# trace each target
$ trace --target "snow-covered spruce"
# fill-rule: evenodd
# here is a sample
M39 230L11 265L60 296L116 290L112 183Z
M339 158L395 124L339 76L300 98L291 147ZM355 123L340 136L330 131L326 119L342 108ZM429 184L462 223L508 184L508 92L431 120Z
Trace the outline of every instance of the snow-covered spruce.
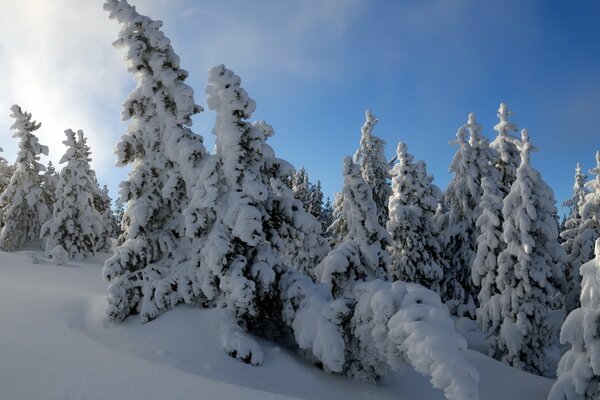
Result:
M490 143L490 147L498 152L499 157L494 165L500 173L502 185L500 189L507 194L516 178L516 171L520 164L520 153L517 147L518 142L518 138L512 135L511 132L518 132L517 126L512 122L507 119L512 112L508 108L505 103L501 103L499 107L497 116L501 121L493 128L498 134L496 138Z
M390 256L387 250L390 240L389 234L379 223L376 205L372 197L370 188L363 178L359 167L350 157L346 157L343 162L343 174L344 178L343 195L344 202L343 209L344 217L347 222L348 232L340 244L326 256L323 260L315 269L315 273L319 281L332 285L332 292L335 297L349 296L349 292L356 281L366 281L387 276L387 269L390 262Z
M16 118L11 128L16 131L12 136L19 139L19 148L15 165L16 169L8 185L0 196L0 224L3 228L0 234L0 249L6 251L13 251L20 248L27 241L39 240L41 225L48 219L49 211L45 201L42 185L43 176L41 174L45 169L44 165L39 162L41 154L48 155L48 147L40 144L34 132L42 125L32 120L31 114L23 111L18 105L12 105L11 110L11 117Z
M442 298L450 308L452 313L459 316L475 317L476 300L478 291L472 280L472 268L477 252L477 239L479 232L476 224L481 212L480 204L482 193L481 182L483 177L488 177L494 184L499 181L499 174L493 166L498 154L489 147L489 143L481 134L481 126L475 121L475 116L472 112L468 117L468 122L457 131L457 139L454 143L459 145L449 170L455 175L444 193L444 211L439 218L438 223L441 229L440 238L443 253L447 258L444 264L444 277L441 290ZM468 142L466 136L468 130L469 136Z
M194 195L185 213L187 235L193 238L192 259L185 273L175 278L178 287L187 282L186 292L180 293L184 300L198 298L217 303L228 316L222 326L225 348L230 355L253 364L261 364L262 356L253 340L242 333L249 331L268 337L279 338L286 335L281 308L281 299L278 289L278 280L284 270L290 268L308 273L329 249L320 234L320 223L303 206L281 180L292 171L291 165L275 156L274 151L265 141L274 133L272 127L262 121L251 123L247 121L255 108L255 103L240 85L240 78L221 64L209 70L209 84L206 90L209 108L217 112L216 124L213 132L216 138L216 152L207 159L194 190Z
M557 369L557 379L548 398L550 400L588 400L600 398L600 359L598 355L600 351L600 322L599 318L600 302L600 238L595 241L595 258L581 266L582 281L581 286L580 307L569 314L562 327L560 337L561 343L570 345L570 349L562 356Z
M202 110L194 103L193 91L185 82L188 72L180 68L179 58L174 52L169 40L160 29L162 23L141 15L124 0L109 0L103 5L111 19L115 19L123 26L114 46L126 49L126 66L135 78L136 86L123 105L123 119L130 120L128 130L120 139L115 151L118 166L130 164L132 168L127 180L121 183L119 196L128 206L123 217L121 243L114 251L114 255L106 261L102 276L110 282L107 313L111 320L121 320L133 313L140 313L143 321L150 320L172 305L171 299L162 298L154 293L156 284L169 271L187 260L189 240L185 238L182 211L187 205L191 190L191 183L196 181L200 163L206 154L201 137L193 134L190 129L192 115Z
M492 318L502 321L495 333L496 340L491 343L490 354L495 358L517 368L541 375L548 375L548 364L545 348L553 339L555 334L548 320L550 308L560 302L561 289L560 285L564 283L562 270L565 254L558 241L557 223L554 217L556 213L554 196L552 190L543 180L540 173L530 166L530 153L533 149L527 130L522 130L521 164L517 171L517 177L503 204L503 238L507 248L498 256L498 275L496 279L501 293L497 310L500 314Z
M56 201L56 191L58 180L58 174L55 169L51 161L49 161L47 165L44 173L42 179L42 184L44 195L45 200L49 211L49 215L52 215L53 211L54 204Z
M93 196L94 206L101 216L102 233L99 238L96 250L102 252L107 252L111 250L112 244L111 239L115 232L115 227L114 220L111 208L111 200L107 186L105 184L101 189L99 185L95 180L95 191Z
M331 211L331 216L332 222L327 228L326 232L330 238L332 245L339 244L347 234L348 230L346 218L343 210L344 204L344 196L343 192L337 192L335 196Z
M9 164L7 160L0 156L0 196L4 190L8 185L16 169L14 165ZM3 225L0 219L0 227ZM0 152L4 151L0 147Z
M575 178L572 197L562 204L569 208L569 214L560 236L563 241L562 246L567 255L564 271L566 284L565 299L565 310L567 315L573 310L579 306L580 283L581 279L579 272L579 267L590 259L592 255L593 243L596 238L600 237L600 230L596 230L596 234L588 231L584 228L580 237L580 228L583 226L582 221L581 211L585 204L587 195L590 191L585 186L587 175L581 171L581 165L578 163L576 167ZM592 219L600 220L599 210L598 208Z
M95 209L93 195L96 190L96 179L89 165L89 151L87 147L81 130L76 133L70 129L65 131L66 139L63 143L67 146L67 150L60 161L61 165L67 163L60 172L56 192L56 201L53 212L53 216L42 226L40 236L45 243L46 255L59 264L63 262L64 258L80 260L94 254L102 234L102 215Z
M377 279L369 282L359 282L348 292L352 297L333 298L328 284L315 284L306 276L296 273L288 273L281 278L284 301L284 314L293 330L294 337L299 346L317 359L327 371L349 375L362 380L373 381L382 377L388 367L395 369L407 362L423 375L430 376L433 386L444 391L446 399L478 399L478 372L465 360L466 340L454 331L453 321L437 294L418 285L398 281L391 283Z
M377 208L378 223L384 227L388 219L388 203L391 190L388 182L389 178L389 171L390 167L385 157L384 150L386 144L384 140L374 135L373 130L379 120L368 109L365 113L365 122L361 129L361 134L360 145L354 156L353 161L359 164L362 176L371 189L373 200Z
M503 194L497 185L493 184L488 177L482 177L482 184L483 193L480 204L481 214L476 222L480 232L477 240L477 251L472 270L472 278L475 285L479 287L478 301L479 305L476 311L477 322L484 333L496 332L500 323L498 310L499 288L496 280L497 276L498 256L506 247L502 237L502 221ZM486 337L492 341L496 340L494 334Z
M420 284L439 293L442 276L441 257L441 250L432 221L441 195L440 190L432 183L433 177L427 174L425 165L422 161L415 164L404 143L400 142L397 148L397 162L390 174L392 178L392 193L389 200L389 219L387 223L387 229L391 236L390 252L392 257L389 274L392 280L401 280Z

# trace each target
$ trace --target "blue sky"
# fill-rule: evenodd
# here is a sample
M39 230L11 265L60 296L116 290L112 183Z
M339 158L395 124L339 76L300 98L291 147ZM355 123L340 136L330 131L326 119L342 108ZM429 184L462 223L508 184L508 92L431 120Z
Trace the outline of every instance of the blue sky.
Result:
M371 109L380 121L374 133L388 141L387 156L392 157L398 141L404 141L416 158L425 160L438 185L444 190L450 178L447 169L455 150L449 143L470 112L475 112L488 138L493 138L498 104L505 101L513 112L512 119L520 128L529 128L532 141L540 150L531 161L553 188L559 202L570 196L575 164L581 161L586 170L593 166L595 152L600 146L600 1L442 1L280 0L248 1L132 0L141 12L164 21L163 28L190 74L189 84L195 89L197 103L204 106L207 69L221 62L241 76L243 85L258 105L253 119L264 119L275 127L276 135L270 140L278 155L299 167L305 165L312 180L321 179L326 194L332 195L341 188L341 159L357 149L365 109ZM106 17L99 1L53 0L3 0L0 5L0 146L5 148L4 158L14 159L16 146L9 130L8 106L17 102L41 121L40 140L50 146L52 160L57 163L65 149L61 142L66 128L83 129L89 137L100 182L108 183L113 195L128 169L116 169L112 149L127 126L120 121L120 105L134 85L122 62L122 53L110 47L120 27ZM212 149L213 112L206 111L195 118L193 128Z

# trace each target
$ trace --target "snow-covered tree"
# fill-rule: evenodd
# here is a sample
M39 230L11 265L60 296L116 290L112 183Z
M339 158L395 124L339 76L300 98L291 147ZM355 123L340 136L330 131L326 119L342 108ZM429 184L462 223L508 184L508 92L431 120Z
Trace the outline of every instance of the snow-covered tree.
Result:
M600 398L600 360L598 356L600 349L600 321L599 317L600 303L600 238L595 241L595 258L581 266L580 270L582 276L580 302L580 306L568 315L562 326L560 337L561 343L570 345L570 349L563 354L558 365L557 372L558 377L551 390L548 400L588 400Z
M91 173L89 154L81 129L76 133L70 129L65 131L67 139L63 142L67 147L67 151L60 160L60 164L66 164L60 172L56 190L56 201L54 206L53 215L42 227L40 237L45 242L46 254L56 262L60 264L65 256L70 259L80 260L95 253L102 234L102 216L94 206L94 194L96 190L96 182L95 175Z
M327 197L327 199L324 204L322 209L321 218L320 222L321 222L323 232L326 232L328 228L333 222L333 205L329 197Z
M340 243L347 234L348 230L346 218L344 211L344 196L343 192L338 192L335 196L334 202L332 206L332 212L331 214L332 220L331 224L327 227L326 233L330 236L332 244L336 244Z
M125 205L121 199L117 197L114 202L114 206L112 209L112 215L114 230L114 236L117 240L118 244L123 231L121 227L121 222L123 218L125 210Z
M111 201L112 203L107 185L103 185L102 189L97 182L96 182L94 195L93 196L94 206L102 217L101 227L102 225L102 233L99 238L96 250L102 252L107 252L111 250L112 244L111 239L115 232L115 226L114 219L111 208Z
M477 239L477 251L472 270L472 278L475 285L479 287L478 300L479 306L476 311L477 322L484 333L495 332L499 324L497 308L498 295L500 292L496 280L499 254L506 248L502 238L502 228L503 218L502 214L503 200L503 194L498 186L487 177L483 177L482 182L483 193L480 204L481 214L476 222L480 233Z
M505 103L501 103L499 107L497 116L501 120L493 129L499 134L489 146L498 152L499 157L495 165L500 174L502 185L501 190L506 194L510 189L516 177L516 171L520 164L520 153L517 147L518 142L518 138L512 135L511 132L518 132L517 126L512 122L507 119L512 112L508 108Z
M347 226L348 232L340 244L316 267L315 272L319 281L331 284L334 296L350 295L346 292L353 286L356 281L366 281L387 276L387 270L390 260L390 256L387 250L390 240L388 232L379 224L376 204L373 199L370 188L363 178L359 166L349 157L345 157L343 167L344 182L343 193L344 202L343 211Z
M561 286L563 279L562 264L565 258L565 254L558 241L558 230L554 216L556 212L554 196L551 189L543 180L539 172L530 166L530 153L534 149L530 143L527 130L522 130L521 153L521 164L517 171L516 179L503 204L503 237L506 247L498 257L498 269L496 281L499 286L500 296L496 319L501 321L490 345L490 354L495 358L520 369L545 376L548 372L548 365L545 347L552 341L554 334L551 324L548 319L550 308L560 300Z
M16 169L8 185L0 196L0 226L3 226L0 236L0 250L11 251L18 249L27 241L39 240L40 229L42 224L46 221L49 215L49 211L45 201L42 185L43 176L41 174L45 169L44 165L39 162L41 154L48 155L48 146L41 145L33 132L42 125L32 120L31 114L23 111L18 105L12 105L11 110L11 117L16 118L11 128L16 131L12 136L19 139L19 148L15 165Z
M9 164L6 158L0 157L0 196L4 190L8 185L16 169L14 165ZM4 151L0 147L0 152ZM0 224L1 227L1 221Z
M392 242L390 249L392 260L390 266L390 277L394 280L401 280L420 284L439 293L443 270L440 264L441 256L441 250L432 222L441 194L440 190L432 182L433 178L427 174L424 162L413 163L413 155L408 153L406 145L400 141L397 148L397 162L390 174L392 178L392 193L389 200L389 219L387 223L387 229L391 236Z
M475 116L472 112L468 117L468 122L457 131L457 139L454 143L460 145L451 164L450 169L454 176L444 194L444 213L440 216L441 241L446 260L444 267L444 279L442 285L442 297L453 313L459 316L468 316L475 318L475 303L478 291L472 280L472 269L477 251L477 239L479 232L477 221L481 213L482 180L485 176L494 184L499 181L498 173L493 166L496 159L496 152L490 148L488 141L481 134L481 126L475 121ZM465 137L468 131L470 140Z
M301 169L296 171L292 172L290 176L291 190L293 191L295 198L299 200L303 203L306 210L308 210L310 199L310 184L308 174L305 168L303 166Z
M370 186L373 200L376 205L379 224L383 226L387 223L388 217L388 212L387 208L391 189L388 182L389 178L389 166L384 153L385 141L373 134L373 130L379 120L368 109L365 113L365 122L361 129L361 134L360 145L354 156L354 162L360 164L361 173L366 183Z
M58 182L58 174L55 169L51 161L49 161L44 172L42 180L42 184L45 200L51 216L53 212L54 203L56 202L56 190Z
M569 208L569 215L565 222L560 234L562 241L562 246L567 254L567 260L564 265L564 270L565 280L567 284L565 294L565 310L567 315L574 309L579 306L580 283L581 277L579 273L579 267L590 259L592 255L593 243L600 233L584 232L588 229L583 229L580 237L580 229L582 226L582 220L581 211L585 203L586 196L589 192L585 186L587 178L587 175L581 171L581 166L578 162L576 169L572 197L562 204Z
M104 7L111 17L123 25L115 46L126 49L126 66L135 78L136 86L123 105L123 119L131 121L127 131L116 146L117 166L132 165L127 181L120 183L120 199L129 204L122 221L122 242L114 251L114 255L106 261L102 276L110 282L107 313L111 320L120 320L133 313L141 313L144 321L154 318L165 308L164 299L155 296L155 283L171 269L187 260L188 254L185 248L190 240L185 239L182 209L186 207L191 195L191 183L196 181L200 163L206 154L201 137L191 133L192 116L202 110L194 101L192 89L185 83L188 73L180 67L180 61L161 29L162 23L141 15L124 0L107 0Z
M272 127L262 121L251 123L247 121L255 108L255 103L240 85L240 78L221 64L209 70L208 106L217 113L215 128L216 152L206 160L194 190L194 196L185 212L186 232L193 240L192 261L186 271L174 278L181 301L197 302L199 298L206 302L217 302L223 310L224 319L221 325L225 350L232 356L253 364L262 363L262 353L259 346L243 333L247 330L267 336L278 337L282 335L281 299L278 295L278 278L287 268L309 274L316 263L324 256L328 249L324 240L320 235L320 224L289 191L281 180L293 169L288 163L275 157L274 150L265 142L273 133Z
M308 207L307 211L313 215L319 222L323 222L323 194L320 181L316 181L318 183L310 185L310 193Z

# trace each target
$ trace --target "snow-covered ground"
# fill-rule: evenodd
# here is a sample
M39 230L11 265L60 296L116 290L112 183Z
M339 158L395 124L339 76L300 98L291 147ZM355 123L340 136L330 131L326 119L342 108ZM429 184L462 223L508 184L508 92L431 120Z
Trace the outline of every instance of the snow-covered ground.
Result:
M215 311L181 306L146 324L142 324L134 315L121 324L109 324L104 319L106 283L100 278L101 265L108 254L102 254L82 262L73 262L64 267L44 262L42 252L28 250L12 253L0 253L0 400L26 400L157 399L290 399L295 398L317 400L348 399L383 399L426 400L444 399L443 393L432 388L427 378L420 376L409 367L391 373L377 386L356 382L344 377L328 375L289 350L261 340L266 355L262 367L252 367L231 358L222 350ZM482 400L524 399L529 400L546 399L553 381L508 367L474 350L469 350L467 356L480 373L480 396ZM483 347L480 334L466 334L471 347L479 351Z

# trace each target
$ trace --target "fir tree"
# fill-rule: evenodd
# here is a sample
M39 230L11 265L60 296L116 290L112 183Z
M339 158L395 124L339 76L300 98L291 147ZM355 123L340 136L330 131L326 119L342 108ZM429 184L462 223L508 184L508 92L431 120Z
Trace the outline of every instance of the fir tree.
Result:
M11 128L16 131L12 136L20 140L16 163L16 169L8 185L0 196L0 226L3 226L0 236L0 250L11 251L18 249L27 241L39 240L40 228L48 217L49 211L44 196L42 185L42 173L45 169L44 165L39 162L41 154L48 155L48 146L41 145L33 132L40 128L40 124L32 120L31 114L23 111L18 105L12 105L11 110L11 117L16 118Z
M326 232L328 228L333 222L333 205L329 197L327 197L327 199L324 204L322 209L321 216L321 220L320 220L322 227L322 232Z
M370 186L373 199L376 205L379 224L383 226L387 223L388 217L388 203L391 190L388 182L389 178L389 166L384 153L385 141L373 134L373 130L379 120L368 110L365 113L366 120L361 129L361 133L360 146L354 156L354 162L360 164L361 173L366 183Z
M0 157L0 196L8 185L16 169L14 165L9 164L6 158ZM0 152L4 151L0 147ZM1 221L0 224L1 227Z
M169 40L160 29L163 24L140 14L124 0L108 0L104 6L110 17L123 25L115 46L127 49L126 60L128 71L133 74L137 85L123 105L123 119L130 120L128 131L122 136L115 150L118 165L133 165L128 179L120 184L120 199L129 204L122 221L123 234L120 245L114 249L114 255L105 262L102 276L110 282L107 314L111 320L121 320L133 313L140 313L143 321L151 320L172 304L155 294L156 283L174 267L185 262L188 256L182 212L189 200L188 188L196 180L200 163L206 154L201 137L193 134L189 127L192 123L191 117L203 109L194 103L193 91L185 82L188 72L180 68L179 58L174 52Z
M44 172L42 180L42 184L45 200L51 216L53 212L54 203L56 202L56 193L58 181L58 174L55 169L51 161L49 161Z
M479 306L476 311L477 322L484 333L491 333L496 332L501 322L497 311L500 291L497 282L498 255L506 248L502 238L502 228L503 218L502 214L503 200L503 194L497 184L487 177L483 177L482 182L483 193L480 204L481 214L476 222L480 233L477 239L477 252L472 271L472 276L474 284L479 287L478 300ZM495 336L488 336L494 342Z
M498 320L502 321L490 348L490 353L496 358L514 367L545 376L548 372L548 365L545 348L552 340L554 333L548 318L550 309L560 296L560 285L563 281L562 266L565 256L558 242L558 231L554 216L556 212L554 196L552 190L542 179L538 171L530 166L530 152L534 149L530 143L527 130L522 130L521 164L517 171L517 177L503 204L503 238L507 248L498 256L498 275L496 279L501 295Z
M484 176L495 182L499 181L498 173L493 166L496 156L495 151L489 147L489 143L481 134L481 126L475 121L475 115L470 113L466 124L458 130L456 143L459 147L450 167L450 171L455 174L444 195L444 213L441 217L441 240L444 254L448 257L445 263L444 280L442 284L442 297L450 307L453 313L459 316L467 315L475 318L475 302L478 291L472 280L472 269L477 251L477 239L479 232L476 224L481 212L480 204L482 193L481 183ZM467 130L470 134L468 142L466 136Z
M42 227L40 235L46 246L46 253L54 262L61 263L65 261L64 257L79 260L94 254L102 233L102 217L95 207L93 195L96 190L96 183L95 176L89 165L89 153L81 130L76 133L70 129L65 131L67 139L63 143L68 147L67 151L60 161L61 165L66 163L60 173L56 191L57 195L53 215Z
M319 235L320 225L312 215L305 211L303 206L281 180L293 168L288 163L275 157L274 150L265 142L273 133L273 129L264 122L251 123L247 121L255 108L255 103L241 86L240 78L222 65L209 70L209 84L206 90L209 108L216 111L217 117L213 132L216 137L216 152L206 162L194 191L194 196L186 212L186 232L194 241L192 262L188 271L177 281L192 282L180 296L186 301L202 298L209 303L218 299L224 310L224 321L221 325L225 350L232 356L253 364L262 363L262 353L259 346L243 332L247 330L267 336L278 337L284 335L279 284L279 277L288 269L310 273L313 267L327 252L326 244Z
M125 205L121 199L117 197L114 202L114 206L112 210L112 214L114 230L114 237L118 239L117 241L120 243L120 238L123 233L121 226L121 222L122 222L125 210Z
M565 310L567 315L574 309L579 306L580 283L581 279L579 272L579 267L590 259L592 255L593 243L598 236L592 234L581 232L583 236L579 236L582 225L582 220L581 211L585 204L586 197L588 190L585 186L587 175L581 172L581 166L578 162L576 169L572 197L562 204L569 208L569 216L564 225L564 229L561 230L560 237L563 241L562 246L567 255L564 272L566 284L565 301Z
M354 163L350 157L345 157L344 162L344 185L343 194L344 202L343 211L347 224L348 232L340 244L316 267L315 271L318 279L322 282L330 283L335 297L347 294L348 289L357 281L369 280L386 277L390 256L386 249L390 242L389 234L378 222L376 205L372 197L369 185L363 179L358 165Z
M331 224L327 227L326 233L330 236L332 245L335 245L341 242L348 232L346 216L344 212L344 196L343 192L338 192L335 196L334 202L332 206L332 212L331 214L332 220Z
M101 227L102 225L102 233L98 241L96 250L102 252L106 252L110 251L112 246L111 239L115 232L115 226L114 219L111 208L111 201L112 203L107 185L103 185L101 189L96 180L95 185L95 191L93 196L94 206L100 214L102 218Z
M557 372L558 377L552 388L548 400L584 400L600 398L600 363L598 359L598 354L600 342L600 327L598 313L600 306L600 239L595 241L595 258L581 266L582 286L580 298L580 306L570 313L562 325L560 339L561 343L570 345L570 349L563 354L558 365Z
M499 157L495 165L500 174L502 186L501 189L505 194L509 191L516 177L516 171L520 164L520 154L517 147L518 143L518 138L512 135L511 132L518 132L517 126L512 122L507 119L512 112L508 108L505 103L501 103L499 107L497 116L501 121L493 128L498 134L494 141L489 146L498 152Z
M438 188L432 184L432 177L426 173L426 168L423 162L414 163L412 155L407 152L406 144L399 142L397 149L397 163L390 173L392 177L392 194L389 201L389 220L387 224L387 229L391 236L392 242L390 249L392 257L390 272L391 279L418 283L439 293L442 276L442 269L440 265L441 249L434 231L432 221L441 194Z

